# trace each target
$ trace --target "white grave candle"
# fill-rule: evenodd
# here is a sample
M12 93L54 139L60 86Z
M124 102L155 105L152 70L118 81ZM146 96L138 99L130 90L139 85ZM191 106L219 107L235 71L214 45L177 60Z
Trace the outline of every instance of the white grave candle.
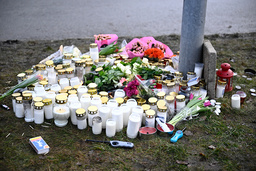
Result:
M128 138L132 138L132 139L137 137L138 132L141 124L140 121L141 123L140 115L138 114L131 114L129 117L129 119L127 129L127 136Z
M50 99L45 99L43 100L44 106L44 110L45 118L48 119L53 119L53 109L52 100Z
M231 100L231 104L232 108L235 108L240 109L240 95L236 94L234 94L233 96L232 94Z
M100 109L99 110L99 116L101 117L102 121L102 128L105 129L106 127L106 122L109 117L110 113L110 108L106 105L102 105Z
M96 135L101 134L102 130L102 121L100 116L95 116L97 117L93 117L92 122L92 133Z
M107 103L107 105L110 109L110 113L109 118L111 118L112 114L113 113L111 113L113 108L118 107L118 104L116 100L112 99L110 99Z
M59 80L59 84L61 87L61 89L63 89L68 86L69 86L69 82L68 78L62 78Z
M78 77L74 77L70 79L70 86L74 87L75 85L79 85L80 83L80 81Z
M131 113L131 109L130 106L129 108L127 104L123 104L120 106L120 110L121 108L123 112L123 124L125 128L128 124L129 117Z
M42 124L44 121L44 108L43 110L44 104L41 102L37 102L35 103L34 114L34 122L37 124Z
M73 125L77 125L77 121L76 112L77 109L81 108L81 103L78 101L74 101L76 102L71 102L70 106L69 107L70 109L71 121Z
M87 123L86 116L85 118L86 113L85 109L81 108L80 108L76 110L77 122L77 128L81 130L85 129L87 127Z
M77 90L79 100L83 94L87 93L88 90L86 86L80 86Z
M116 132L116 121L112 119L108 119L106 122L106 136L109 137L114 137Z
M15 109L16 107L15 112L15 116L18 118L23 118L25 116L24 112L24 108L23 104L22 97L18 97L16 98L16 102Z
M118 108L120 107L116 107L112 109L112 120L113 118L116 122L116 132L118 132L122 131L123 127L123 114L122 109Z

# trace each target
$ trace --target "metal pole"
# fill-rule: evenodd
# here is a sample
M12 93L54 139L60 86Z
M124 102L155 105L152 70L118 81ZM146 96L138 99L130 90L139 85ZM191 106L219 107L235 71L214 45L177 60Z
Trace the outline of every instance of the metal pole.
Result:
M190 71L194 71L194 67L196 62L201 62L203 61L202 56L202 52L204 36L204 30L205 22L206 10L207 0L184 0L183 7L182 26L181 31L180 46L179 67L179 71L183 73L185 80L186 78L186 74Z

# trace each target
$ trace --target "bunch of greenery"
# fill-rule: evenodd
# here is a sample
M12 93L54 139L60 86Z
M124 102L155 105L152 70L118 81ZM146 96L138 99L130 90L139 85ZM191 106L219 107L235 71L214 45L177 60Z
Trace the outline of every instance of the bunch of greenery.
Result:
M106 66L104 65L102 70L101 71L97 73L93 73L85 74L85 83L88 84L91 82L93 82L97 84L98 86L98 90L101 91L107 91L115 89L117 84L118 84L121 79L121 78L126 76L118 67L114 68L110 66ZM93 65L92 70L95 70L96 68L96 66L94 66Z

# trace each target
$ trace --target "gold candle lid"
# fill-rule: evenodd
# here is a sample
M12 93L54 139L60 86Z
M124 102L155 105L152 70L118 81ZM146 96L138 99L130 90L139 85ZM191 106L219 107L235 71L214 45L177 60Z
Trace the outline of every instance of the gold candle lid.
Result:
M88 67L93 65L93 62L91 62L87 61L85 65L86 66Z
M74 69L72 68L67 68L66 71L67 74L72 74L74 71Z
M32 100L32 93L24 93L23 96L23 100Z
M65 89L63 90L67 90L68 91L72 89L72 86L67 86L63 88Z
M108 92L104 91L100 91L102 92L99 92L99 95L102 97L108 97Z
M160 99L164 99L164 96L167 94L164 92L158 92L157 94L157 98Z
M166 105L166 101L164 100L159 100L157 103L157 107L161 107Z
M54 66L54 62L51 60L49 60L45 62L47 68L48 67L53 67Z
M194 72L187 72L187 75L196 75L196 73Z
M175 92L170 92L169 95L170 95L175 97L179 94Z
M45 99L41 102L43 102L45 106L47 106L51 104L52 104L52 100L50 99Z
M87 93L91 95L97 94L97 89L89 89Z
M146 104L144 104L141 106L144 112L150 109L150 105Z
M167 87L174 87L175 85L175 83L173 82L171 82L167 84Z
M16 103L22 104L20 103L24 102L22 101L22 97L16 97Z
M79 117L84 117L82 116L86 115L86 113L85 109L81 108L78 108L76 111L76 116Z
M97 88L97 84L95 83L90 83L89 85L88 83L88 88L91 89L96 89Z
M46 81L40 81L39 84L44 86L48 85L48 82Z
M77 94L77 91L75 90L69 90L68 93L69 95L73 94Z
M46 69L46 65L42 64L38 64L37 63L36 68L37 71L44 70Z
M154 118L155 116L155 111L151 109L150 109L146 111L145 114L147 118Z
M75 62L75 67L82 67L83 65L83 61L81 60L79 60Z
M218 80L218 84L221 85L225 85L226 83L226 81L220 80Z
M23 78L27 75L24 73L19 73L17 76L17 77L22 78Z
M173 74L177 77L182 77L183 75L183 73L181 72L176 72Z
M67 93L68 90L67 89L63 89L59 91L60 95L62 93Z
M185 96L183 95L177 95L176 97L176 101L179 102L181 102L185 101Z
M90 48L97 48L97 44L95 43L91 43L90 46Z
M165 106L159 106L158 109L158 111L162 112L166 112L167 111L167 107Z
M65 53L64 55L64 59L72 59L73 55L72 53Z
M63 65L62 63L63 69L68 68L70 68L70 63L64 63Z
M168 103L170 103L174 102L175 97L170 95L167 95L169 96L165 96L167 97L165 98Z
M42 102L43 98L41 97L34 97L33 100L35 102Z
M114 65L116 65L122 61L120 60L115 60Z
M99 67L94 70L97 72L99 72L103 70L103 68L101 67Z
M82 85L79 84L72 87L75 89L76 90Z
M93 94L92 97L92 98L97 97L101 98L101 96L97 94Z
M63 69L63 66L62 65L58 65L55 67L55 71L56 69L57 71Z
M88 113L93 115L97 113L98 109L96 106L89 106L88 109Z
M29 69L25 71L26 75L32 75L33 71L32 69Z
M59 104L63 104L67 103L67 96L66 96L62 94L58 94L60 95L56 95L56 103Z
M146 103L146 100L142 98L139 98L137 101L138 105L141 106Z
M34 108L38 110L42 110L44 106L44 103L42 102L37 102L34 104Z
M124 103L124 99L120 97L119 97L115 99L117 102L119 106L122 106L120 105Z
M148 102L152 105L156 105L157 101L157 98L153 97L150 97L148 100Z
M193 91L194 90L199 90L200 88L201 87L195 85L191 87Z
M101 97L102 104L107 104L108 100L109 100L108 97Z
M162 77L157 75L154 76L155 80L161 80Z
M13 93L12 96L14 98L21 96L21 93Z
M83 55L82 54L81 59L85 59L90 58L92 57L89 55Z
M59 75L64 75L65 74L65 70L63 69L61 69L57 71Z

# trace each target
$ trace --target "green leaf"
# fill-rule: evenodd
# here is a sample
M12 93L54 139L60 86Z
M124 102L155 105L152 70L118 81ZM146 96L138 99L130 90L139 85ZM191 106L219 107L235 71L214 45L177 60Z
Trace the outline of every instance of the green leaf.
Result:
M100 78L96 77L95 80L95 82L97 85L101 83L101 82Z

